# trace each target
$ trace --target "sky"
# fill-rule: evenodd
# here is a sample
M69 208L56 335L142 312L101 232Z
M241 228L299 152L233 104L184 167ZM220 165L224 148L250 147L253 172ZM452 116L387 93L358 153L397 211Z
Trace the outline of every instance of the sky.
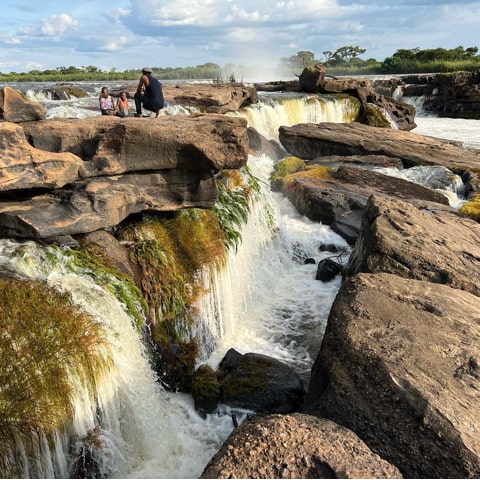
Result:
M78 67L95 66L103 70L140 69L144 66L157 67L179 67L200 65L209 62L223 66L230 64L269 69L279 65L281 58L290 57L303 50L313 52L319 61L326 59L323 52L336 50L345 45L357 46L367 50L359 58L383 60L401 49L449 48L480 46L480 1L456 0L195 0L3 0L0 18L0 72L23 72L73 66Z

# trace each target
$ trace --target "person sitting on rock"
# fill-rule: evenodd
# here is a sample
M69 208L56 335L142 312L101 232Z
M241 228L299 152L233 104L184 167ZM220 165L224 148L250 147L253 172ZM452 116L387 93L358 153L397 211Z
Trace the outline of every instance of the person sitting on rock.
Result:
M150 111L155 113L157 118L161 113L161 111L164 107L164 98L161 84L157 79L152 76L152 69L148 67L144 67L142 70L142 74L134 97L136 109L135 117L142 117L142 107Z
M118 98L116 106L116 115L123 118L128 116L130 112L130 105L129 105L127 97L126 92L122 92Z
M100 108L102 115L114 115L115 113L115 106L113 98L109 93L108 87L103 87L101 91L101 95L99 98L99 102Z

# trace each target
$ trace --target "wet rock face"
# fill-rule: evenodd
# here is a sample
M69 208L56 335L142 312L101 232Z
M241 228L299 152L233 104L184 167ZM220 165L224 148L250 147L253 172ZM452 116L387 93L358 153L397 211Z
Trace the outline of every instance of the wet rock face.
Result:
M251 418L235 429L217 454L213 457L204 470L200 478L403 478L395 467L371 452L365 444L351 431L331 421L302 414L272 415Z
M455 118L476 119L480 119L480 70L472 72L466 72L420 75L412 75L402 76L401 80L396 80L396 84L400 87L404 97L411 97L426 96L423 103L423 107L426 111L435 113L441 116Z
M219 368L221 372L220 379L222 403L232 406L252 410L258 413L266 412L273 413L288 413L298 410L303 400L304 391L303 384L298 374L289 366L271 357L255 353L249 353L242 355L235 355L231 348L220 364Z

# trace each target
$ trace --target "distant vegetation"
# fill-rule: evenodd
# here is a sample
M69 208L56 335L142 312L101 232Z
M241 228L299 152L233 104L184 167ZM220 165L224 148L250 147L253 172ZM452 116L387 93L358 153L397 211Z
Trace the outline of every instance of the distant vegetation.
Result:
M438 48L422 50L418 48L397 50L393 55L380 62L372 58L364 60L359 57L367 51L359 46L342 46L334 52L328 51L323 52L324 60L315 60L313 52L305 51L300 51L294 56L281 59L281 64L286 71L300 71L306 66L310 66L319 62L325 65L328 73L335 75L372 74L391 74L443 72L472 71L480 69L480 55L478 55L478 47L465 48L461 46L451 49Z
M422 50L418 48L397 50L393 55L380 62L373 58L365 60L359 57L367 51L359 46L346 46L339 47L336 51L323 51L323 60L316 59L314 53L309 51L298 51L295 55L281 59L277 68L271 70L271 78L299 75L305 67L320 63L325 65L329 74L336 75L345 75L392 74L471 71L480 69L480 57L477 46L466 48L461 46L451 49L438 48ZM140 70L134 69L118 71L114 68L107 72L94 66L80 67L71 66L41 71L36 69L25 73L0 73L0 82L43 81L61 82L84 81L132 80L137 80L141 74ZM167 80L196 79L208 79L222 81L243 81L243 77L251 78L256 76L259 67L247 67L243 65L228 64L222 67L214 63L206 63L201 65L186 67L152 67L155 76L160 79Z

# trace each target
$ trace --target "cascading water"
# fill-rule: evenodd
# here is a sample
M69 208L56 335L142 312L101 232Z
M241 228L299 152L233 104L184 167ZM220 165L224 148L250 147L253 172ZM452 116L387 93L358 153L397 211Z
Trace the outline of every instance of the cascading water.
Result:
M31 279L44 279L58 288L69 292L75 302L105 327L113 357L113 364L108 374L98 385L95 397L79 388L74 401L75 416L71 425L56 433L53 445L44 440L40 449L35 453L39 459L37 470L29 469L25 454L23 476L66 477L71 473L73 459L86 439L100 446L94 451L98 476L133 478L197 478L207 462L232 430L233 424L226 406L203 419L196 413L190 395L165 392L159 385L150 367L142 341L123 305L111 294L95 283L91 277L79 271L74 272L67 266L68 260L59 251L30 242L23 244L3 239L0 243L0 267ZM316 265L304 264L305 257L321 258L330 255L319 250L319 246L326 243L346 247L345 241L328 228L300 217L288 201L277 194L272 194L266 185L273 163L268 157L249 157L249 165L254 175L261 181L262 197L253 204L249 220L242 233L242 242L236 253L230 251L225 268L204 273L209 289L198 304L200 313L195 326L202 348L201 362L207 362L216 367L226 350L233 347L243 353L253 351L270 355L290 363L307 380L309 369L319 346L329 309L339 285L337 280L324 284L315 280ZM295 99L295 104L289 103L286 112L304 108L303 100ZM259 114L262 124L256 122L255 126L261 133L272 126ZM343 118L344 113L340 107L331 120ZM241 422L243 412L237 412Z
M230 115L246 117L249 125L257 130L268 139L278 140L278 127L283 126L289 126L300 123L311 123L330 122L339 123L352 121L358 115L359 103L352 98L344 96L315 95L299 94L290 93L286 96L281 94L259 94L259 102Z
M253 351L272 356L292 366L307 383L311 366L319 348L329 310L340 285L340 278L325 283L315 280L318 261L336 255L320 249L322 245L335 245L338 250L348 251L348 243L328 227L319 223L312 222L297 213L289 200L265 187L273 166L270 157L249 157L249 165L252 172L261 182L263 189L260 199L252 205L251 216L242 231L242 242L236 252L230 252L225 266L219 271L205 272L206 293L199 302L200 317L195 333L202 348L200 360L216 367L228 349L232 347L242 353ZM315 258L315 264L305 263L306 258ZM346 254L339 262L348 259Z
M96 460L100 476L131 478L193 478L199 476L207 462L232 430L233 425L227 407L203 419L196 413L190 395L165 392L159 385L151 369L140 337L122 303L83 272L73 272L67 266L68 260L58 251L29 242L25 244L0 240L0 267L29 278L46 279L51 284L70 293L75 301L101 323L107 332L113 361L109 374L97 385L96 399L79 388L74 401L75 419L63 430L55 433L53 443L41 439L35 467L28 469L27 452L23 454L23 476L66 477L71 473L72 462L85 437L99 442ZM215 367L228 349L233 347L242 353L253 351L270 355L291 365L308 381L309 369L319 347L329 310L339 286L339 279L324 283L315 280L316 265L304 263L305 259L311 257L318 261L333 254L319 251L320 245L328 244L347 249L347 243L327 227L300 217L287 199L270 191L267 185L273 162L267 157L249 157L248 163L251 171L260 181L262 195L253 203L250 217L242 232L242 241L236 252L230 251L224 268L202 272L206 292L197 304L199 313L192 333L199 338L201 347L200 363L208 363ZM249 124L268 138L278 139L278 126L307 122L344 122L349 121L353 106L341 100L300 95L287 99L279 95L261 95L261 102L237 113L246 117Z
M23 244L7 240L0 240L0 267L30 279L47 280L49 284L70 293L74 302L91 315L104 326L113 357L112 365L107 374L98 384L94 403L93 396L81 388L77 389L73 404L75 415L71 424L62 432L56 432L56 441L52 450L45 440L36 452L24 452L23 477L67 478L71 472L72 463L83 443L84 438L99 445L93 452L99 477L141 478L190 478L199 476L203 467L232 428L230 416L211 415L202 420L195 412L191 400L187 395L171 394L160 388L150 367L141 339L123 305L111 294L95 283L91 277L81 272L73 273L68 264L68 258L59 251L30 242ZM28 456L40 459L33 468L26 460Z

